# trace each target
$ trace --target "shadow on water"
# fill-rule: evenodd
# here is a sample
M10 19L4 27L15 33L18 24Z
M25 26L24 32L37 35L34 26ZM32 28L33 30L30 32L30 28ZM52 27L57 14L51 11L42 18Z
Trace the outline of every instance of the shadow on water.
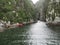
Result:
M60 26L49 26L47 27L56 32L59 32L60 34Z
M56 27L52 28L53 27L48 27L45 23L45 22L38 21L38 22L30 25L26 25L23 27L16 28L12 29L8 29L3 32L0 32L0 45L60 45L60 28Z

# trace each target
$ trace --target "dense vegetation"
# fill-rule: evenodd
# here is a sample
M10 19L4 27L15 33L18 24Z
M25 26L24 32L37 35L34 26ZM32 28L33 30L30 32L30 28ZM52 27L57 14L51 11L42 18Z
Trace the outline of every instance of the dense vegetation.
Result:
M40 20L45 21L46 21L47 18L49 21L54 21L56 17L60 17L60 0L39 0L36 4L35 8L36 6L36 10L38 10L38 15L40 12Z
M54 0L40 0L34 5L32 1L30 0L0 0L0 20L14 22L28 22L32 20L35 21L37 20L37 18L43 21L46 21L46 19L53 21L55 21L53 20L57 17L60 17L60 1Z
M0 0L0 20L8 21L13 22L27 22L31 20L35 20L35 13L34 6L31 0Z
M60 1L56 0L52 0L54 1L50 1L48 5L47 14L47 18L50 18L48 19L54 21L56 17L60 17Z

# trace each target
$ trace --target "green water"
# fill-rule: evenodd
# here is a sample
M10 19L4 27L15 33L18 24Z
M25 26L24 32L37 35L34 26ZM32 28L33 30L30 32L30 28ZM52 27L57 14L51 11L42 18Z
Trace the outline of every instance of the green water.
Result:
M47 26L44 22L40 22L40 21L34 24L28 25L27 25L23 27L16 28L12 29L8 29L2 32L0 32L0 45L60 45L60 27L54 27L50 28L52 27L47 27Z

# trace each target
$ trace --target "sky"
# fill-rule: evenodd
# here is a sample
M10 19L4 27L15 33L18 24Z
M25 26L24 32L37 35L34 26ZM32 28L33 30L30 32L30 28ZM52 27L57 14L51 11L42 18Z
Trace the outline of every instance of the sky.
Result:
M39 0L32 0L34 4Z

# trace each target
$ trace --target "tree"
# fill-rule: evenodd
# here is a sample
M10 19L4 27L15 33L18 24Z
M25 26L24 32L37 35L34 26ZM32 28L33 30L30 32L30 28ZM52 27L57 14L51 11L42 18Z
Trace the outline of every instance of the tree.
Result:
M60 8L59 10L60 5L59 7L59 2L56 1L58 0L52 0L51 2L50 0L47 11L48 13L47 14L48 18L52 18L50 20L52 19L53 22L56 16L60 17L58 16L60 11L59 12ZM49 15L51 16L48 16Z
M0 6L0 10L1 8L0 13L0 17L1 15L0 19L5 21L18 22L25 22L26 21L27 22L31 20L29 19L33 19L34 21L34 15L35 17L34 12L35 11L33 7L34 6L32 2L29 0L1 0L0 3L1 1Z

